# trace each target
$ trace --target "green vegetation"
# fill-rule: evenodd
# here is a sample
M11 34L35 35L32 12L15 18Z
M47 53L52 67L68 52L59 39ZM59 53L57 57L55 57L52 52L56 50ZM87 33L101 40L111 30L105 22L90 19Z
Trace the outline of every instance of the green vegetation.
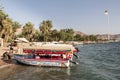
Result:
M21 25L19 22L15 21L14 21L10 18L9 17L1 8L0 11L0 37L5 39L3 40L6 42L13 41L18 37L24 37L30 41L95 41L97 40L96 36L92 35L86 36L87 35L83 36L82 36L79 34L75 34L73 29L69 28L70 29L62 29L61 30L53 29L52 31L53 25L51 20L44 20L44 21L40 23L39 28L39 30L35 30L34 25L32 22L28 22L24 25ZM22 28L22 33L18 35L19 34L15 34L19 28Z
M49 20L45 20L47 21L43 21L40 25L39 28L44 38L44 41L48 41L50 36L52 26L52 22Z
M30 22L26 23L23 27L22 32L22 36L26 38L27 40L32 41L33 35L35 34L34 31L35 33L34 25Z

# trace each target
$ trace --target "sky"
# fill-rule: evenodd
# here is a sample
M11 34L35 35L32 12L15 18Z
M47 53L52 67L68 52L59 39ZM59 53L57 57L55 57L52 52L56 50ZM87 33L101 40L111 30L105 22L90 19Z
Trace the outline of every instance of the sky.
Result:
M120 0L0 0L0 6L1 4L4 8L3 10L8 14L10 18L11 18L15 21L17 21L23 25L28 22L32 22L33 23L35 28L38 29L40 24L43 20L51 20L53 25L53 29L62 29L71 28L75 30L76 31L80 31L87 34L120 34ZM107 10L108 10L109 15L106 16L104 13L106 9Z

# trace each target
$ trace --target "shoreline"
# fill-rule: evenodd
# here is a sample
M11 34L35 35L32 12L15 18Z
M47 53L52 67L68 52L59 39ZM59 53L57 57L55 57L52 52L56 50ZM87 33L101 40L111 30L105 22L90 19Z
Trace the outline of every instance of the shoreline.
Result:
M13 64L8 63L2 60L2 58L0 58L0 69L13 65Z

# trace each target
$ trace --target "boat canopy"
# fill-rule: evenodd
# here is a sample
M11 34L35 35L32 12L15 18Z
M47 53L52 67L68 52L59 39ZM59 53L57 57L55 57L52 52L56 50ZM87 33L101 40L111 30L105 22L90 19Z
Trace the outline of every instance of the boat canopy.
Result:
M35 49L37 50L33 49L23 49L23 53L28 53L41 54L65 54L69 52L71 52L71 50L46 50L42 49L44 50L40 49Z

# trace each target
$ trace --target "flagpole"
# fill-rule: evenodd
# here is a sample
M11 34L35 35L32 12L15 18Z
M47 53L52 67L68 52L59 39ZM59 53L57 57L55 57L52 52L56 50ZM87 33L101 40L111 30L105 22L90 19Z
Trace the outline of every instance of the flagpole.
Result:
M109 31L109 14L107 15L108 21L108 29ZM109 39L110 41L110 36L108 31L108 41Z
M109 27L109 13L108 13L108 10L105 10L105 14L107 16L107 23ZM107 36L108 41L110 39L109 32ZM108 27L108 28L110 28Z

